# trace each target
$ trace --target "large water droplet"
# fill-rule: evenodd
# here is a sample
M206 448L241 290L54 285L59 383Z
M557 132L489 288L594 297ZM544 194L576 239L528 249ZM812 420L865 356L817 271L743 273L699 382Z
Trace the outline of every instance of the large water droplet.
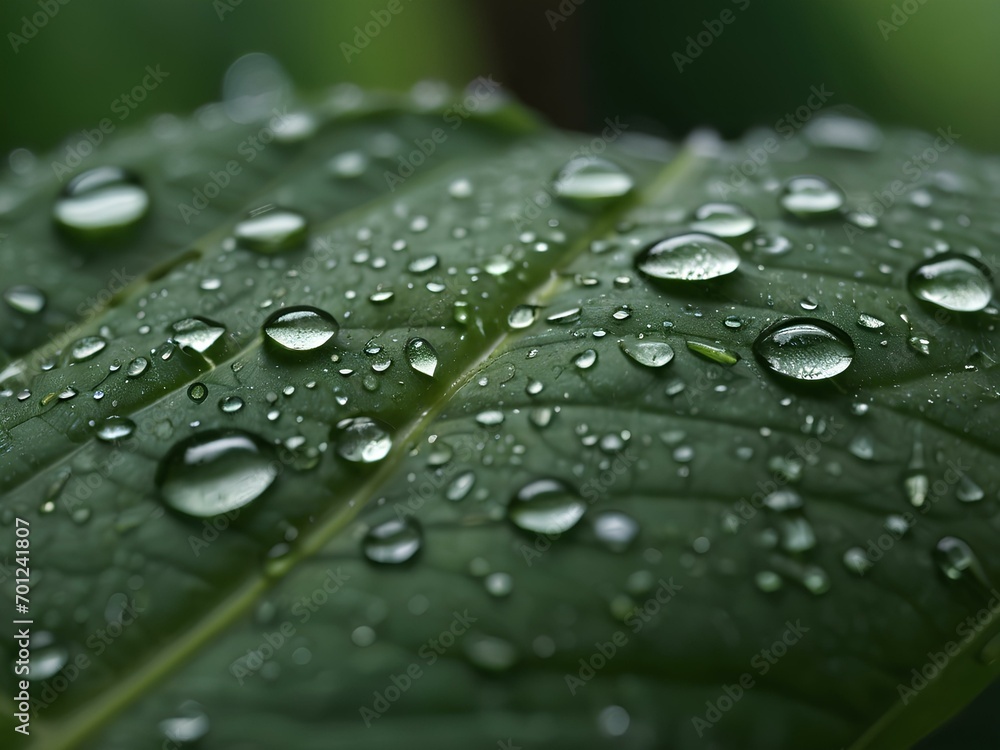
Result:
M15 285L6 289L3 294L3 299L10 308L20 313L27 315L37 314L43 310L47 302L45 294L35 287L28 285Z
M437 353L429 342L422 338L414 337L407 342L405 350L408 363L412 369L429 377L433 377L438 365Z
M226 332L225 325L200 317L192 317L183 319L172 324L170 328L172 339L183 347L202 353L208 350Z
M308 221L304 216L294 211L272 205L266 205L251 212L234 227L234 235L239 246L245 249L260 253L270 254L282 252L296 247L303 243L308 233Z
M66 185L54 206L53 216L59 226L73 235L83 239L91 240L121 233L136 225L149 212L150 198L137 177L117 167L99 167L79 174Z
M801 218L821 217L836 213L843 207L845 200L843 192L824 178L816 176L805 175L791 178L786 184L779 198L780 205L787 211Z
M637 258L637 268L646 275L656 279L688 281L703 281L730 274L736 270L740 262L739 256L734 249L724 242L710 235L701 233L689 233L659 241L645 249Z
M136 378L141 376L147 372L149 365L149 361L144 357L140 356L133 359L126 368L127 377L132 378Z
M274 481L278 474L278 465L273 459L271 447L252 434L240 431L212 430L192 436L174 445L161 461L156 476L156 482L163 500L171 507L188 515L205 518L214 516L243 507L260 496Z
M560 480L547 478L532 481L520 489L508 506L508 516L515 525L522 529L543 534L560 534L575 526L586 510L586 504L574 490Z
M135 423L130 419L126 417L116 416L110 416L98 422L94 432L97 438L106 442L115 442L126 438L133 434L136 427Z
M420 528L414 519L406 519L392 519L371 528L363 539L362 548L366 557L373 562L384 564L399 564L410 560L421 549L422 535Z
M918 266L910 272L908 278L909 290L919 299L949 310L963 312L970 312L982 310L988 306L993 295L993 290L988 270L973 259L956 253L944 253Z
M105 348L108 342L103 338L99 336L87 336L78 340L71 345L70 352L70 357L73 362L83 362L95 356Z
M320 309L308 306L297 306L281 309L272 314L264 323L263 330L267 341L277 347L280 351L301 353L317 349L327 343L339 330L339 325L332 315Z
M773 371L791 378L808 381L831 378L845 371L853 363L854 345L846 333L831 324L818 320L802 318L795 318L779 322L764 330L754 343L754 350L758 357Z
M537 307L529 305L518 305L508 314L508 325L513 329L522 329L531 325L535 320L537 316Z
M349 461L357 463L375 463L385 458L391 450L392 440L389 428L380 421L367 417L356 417L338 422L332 436L336 441L337 454Z
M674 352L671 346L666 342L639 336L634 336L620 340L619 344L622 351L635 362L648 367L661 367L669 363L674 358Z
M691 224L691 228L699 232L704 232L717 237L742 237L755 229L757 224L756 219L742 206L732 203L709 203L701 206L695 211L694 220Z
M554 187L556 194L565 201L580 207L599 209L629 193L633 189L634 181L630 175L617 165L604 159L589 157L581 157L572 160L565 165L555 178Z

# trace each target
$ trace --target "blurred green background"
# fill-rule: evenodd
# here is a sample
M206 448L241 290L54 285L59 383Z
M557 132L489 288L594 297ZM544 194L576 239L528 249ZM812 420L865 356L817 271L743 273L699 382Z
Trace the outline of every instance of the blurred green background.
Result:
M832 92L824 107L854 106L881 122L934 130L947 127L960 134L964 147L1000 153L1000 3L996 0L464 0L60 0L4 0L0 5L0 108L0 154L22 147L42 152L110 117L116 128L132 126L162 112L186 113L221 97L223 76L233 61L249 52L267 52L281 62L301 91L319 91L345 81L376 88L407 89L420 79L437 78L459 86L486 74L561 126L584 130L597 128L605 117L618 117L635 128L680 138L696 127L709 126L733 138L756 124L775 128L778 120L806 104L813 88ZM1000 689L993 687L953 723L920 745L925 750L983 746L982 741L1000 743L1000 733L994 715ZM121 97L143 82L148 65L168 75L132 109Z
M72 131L94 126L111 111L117 98L141 83L148 64L170 74L129 116L137 121L163 111L185 113L220 96L222 77L230 62L250 51L268 52L281 61L299 87L309 92L343 81L398 90L428 76L459 85L487 73L561 125L586 130L610 115L677 137L702 124L734 137L755 124L773 126L777 119L806 103L812 85L834 92L827 106L854 105L880 121L932 130L951 125L968 147L1000 152L1000 59L996 41L1000 27L1000 2L988 0L600 0L135 0L5 0L0 6L2 49L0 148L48 149ZM349 61L342 44L354 45L355 32L392 4L400 10ZM690 58L679 71L674 52Z

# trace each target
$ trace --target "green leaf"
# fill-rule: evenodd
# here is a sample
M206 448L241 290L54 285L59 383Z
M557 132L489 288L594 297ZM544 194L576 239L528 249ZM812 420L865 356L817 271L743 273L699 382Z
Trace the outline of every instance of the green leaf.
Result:
M173 209L247 132L231 126L155 145L151 133L114 143L110 163L140 174L155 209L119 250L52 234L53 188L43 177L8 214L3 261L12 281L42 288L59 316L34 323L29 313L6 311L4 349L23 354L2 371L0 557L14 558L15 517L30 522L35 659L62 672L32 681L34 747L154 748L187 739L198 747L484 747L613 747L672 747L906 747L955 712L995 678L998 514L996 305L978 302L996 264L1000 164L929 136L892 131L878 151L849 149L871 135L871 126L843 120L764 148L758 136L730 145L702 135L680 149L624 129L596 138L541 129L518 107L408 112L366 96L348 114L323 104L318 133L289 148L268 148L263 168L182 230ZM308 218L308 240L262 254L233 241L245 212L275 202ZM44 341L123 259L153 267L60 341ZM984 309L959 313L917 298L911 270L944 249L971 260L922 297ZM326 164L346 150L367 155L365 173L343 182ZM670 251L649 248L691 230L739 235ZM747 211L705 218L697 209L722 195ZM794 317L801 329L793 344L760 342ZM820 174L838 188L800 182L792 200L781 186L801 174ZM22 276L16 250L32 246L46 262ZM192 449L214 439L226 447L219 463ZM935 164L913 176L914 157L935 150ZM168 176L186 154L195 166L180 180ZM941 674L918 691L913 674L936 669ZM127 374L137 357L149 360L142 375ZM2 684L9 699L19 690L11 673Z

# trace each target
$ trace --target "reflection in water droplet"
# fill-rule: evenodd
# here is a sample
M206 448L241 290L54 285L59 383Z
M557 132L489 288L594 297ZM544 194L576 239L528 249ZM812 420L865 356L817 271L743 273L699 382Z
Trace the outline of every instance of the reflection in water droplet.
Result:
M689 350L711 361L728 366L734 365L741 359L740 355L736 352L719 345L711 344L689 340L685 343Z
M387 456L392 446L392 438L388 426L375 419L361 416L340 421L336 426L331 437L336 440L336 448L338 455L351 462L368 464L378 462Z
M259 253L270 254L286 251L301 245L306 239L308 231L308 222L304 216L294 211L270 205L266 205L251 212L234 227L233 233L239 247Z
M6 289L3 294L3 299L10 308L20 313L27 315L37 314L45 308L47 301L45 294L41 290L29 285L15 285Z
M885 322L875 317L865 313L860 313L857 320L858 326L872 330L880 330L885 327Z
M633 189L634 183L633 178L617 165L604 159L589 157L581 157L572 160L564 166L555 178L554 185L555 194L565 201L579 207L599 209L624 196Z
M620 348L631 360L648 367L661 367L669 363L674 358L674 352L671 346L664 341L659 341L646 337L632 336L619 341Z
M263 330L266 341L280 351L299 353L315 350L326 344L339 331L339 325L332 315L315 307L305 306L297 306L279 309L264 322Z
M170 328L172 339L183 347L202 353L208 350L225 332L225 325L200 317L192 317L183 319L172 324Z
M742 237L755 229L757 224L756 219L743 207L736 203L710 203L702 205L695 211L694 220L691 224L692 229L719 237Z
M831 324L816 319L794 318L779 322L764 330L754 343L754 352L774 372L799 380L810 381L831 378L843 372L851 365L854 355L854 345L846 333Z
M274 461L272 448L257 436L241 431L212 430L194 435L174 445L161 461L156 474L156 482L161 496L167 505L191 516L207 518L241 508L257 498L273 483L278 474L278 463Z
M909 289L917 298L948 310L963 312L981 311L988 306L993 296L993 290L988 269L973 259L956 253L944 253L918 266L909 273L908 280Z
M99 167L82 173L70 180L55 203L53 214L56 223L63 229L81 239L92 240L124 232L139 223L148 212L150 205L150 197L136 176L116 167Z
M791 178L786 184L779 198L780 205L788 212L804 219L827 216L837 212L844 206L845 196L841 190L822 177L805 175Z
M149 361L144 357L140 356L133 359L126 368L126 373L129 378L135 378L141 376L147 372L149 365Z
M414 337L407 342L405 350L408 363L412 369L429 377L433 377L438 365L437 353L429 342L422 338Z
M688 281L705 281L733 273L739 266L740 258L734 249L716 237L701 233L689 233L659 241L643 250L637 258L637 268L649 277L665 280Z
M545 534L560 534L575 526L586 510L586 504L576 492L560 480L547 478L532 481L520 489L508 506L508 516L515 525L524 530Z
M110 416L98 422L95 430L95 434L97 438L105 442L115 442L131 436L135 429L136 425L132 420L126 417L116 416Z
M383 564L399 564L410 560L420 550L422 543L422 531L414 519L392 519L371 528L364 537L362 544L363 553L372 562Z
M194 402L199 403L203 402L206 398L208 394L208 387L203 383L197 382L190 385L187 391L188 397Z

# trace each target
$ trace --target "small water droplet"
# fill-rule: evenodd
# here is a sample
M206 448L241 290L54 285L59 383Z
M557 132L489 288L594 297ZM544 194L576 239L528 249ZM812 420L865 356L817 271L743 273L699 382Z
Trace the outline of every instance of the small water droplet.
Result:
M269 254L279 253L295 248L304 242L308 233L308 221L301 213L271 205L266 205L251 212L242 220L235 225L233 233L239 247L258 253Z
M174 445L162 459L157 470L156 481L161 496L167 505L188 515L203 518L211 517L243 507L263 494L278 475L278 464L274 461L271 447L255 435L240 431L213 430L196 434Z
M390 429L384 423L369 417L360 416L341 421L337 424L331 437L336 440L336 449L339 456L351 462L368 464L380 461L386 457L392 448L392 439Z
M513 588L513 579L508 573L502 572L494 572L487 575L483 580L484 586L491 595L499 598L509 596Z
M662 367L669 363L674 357L674 352L671 346L666 342L640 336L633 336L619 340L620 349L632 360L647 367Z
M193 701L186 701L179 706L179 716L169 718L158 723L161 731L168 740L178 746L183 745L190 745L200 740L210 731L210 720L199 704Z
M737 204L721 202L704 204L695 211L691 228L697 231L720 237L732 238L744 236L755 229L757 224L756 219L743 207Z
M627 548L638 535L640 529L638 522L631 516L621 511L603 511L595 516L593 520L593 527L596 537L609 549L616 552L620 552Z
M948 310L963 312L981 311L988 306L993 296L993 290L988 269L972 258L954 253L944 253L915 267L908 276L909 289L917 298Z
M238 396L231 395L222 398L219 403L219 407L222 412L229 414L235 413L241 410L244 406L244 402L242 398Z
M105 442L116 442L131 436L136 427L135 423L130 419L126 417L116 416L109 416L98 422L95 429L95 434L97 438Z
M422 531L414 519L393 519L372 527L365 536L362 543L363 553L370 561L381 564L400 564L408 561L414 557L422 546Z
M476 415L475 420L477 423L483 426L496 426L502 424L505 418L502 410L492 409L480 412Z
M32 315L41 312L47 304L47 298L41 290L29 285L15 285L6 289L3 294L3 299L10 308L25 315Z
M764 330L753 344L754 352L771 370L782 375L799 380L810 381L831 378L843 372L851 365L854 355L854 345L846 333L831 324L816 319L794 318L781 321Z
M53 215L56 222L61 228L80 239L93 240L123 233L138 224L148 212L150 205L150 197L136 176L117 167L99 167L79 174L66 185L54 206Z
M656 242L641 252L637 258L637 269L648 276L657 279L677 281L701 281L713 279L733 273L740 265L740 257L733 248L716 237L701 233L688 233Z
M439 260L438 256L433 254L422 257L413 259L408 263L407 267L410 272L417 274L425 273L433 269L439 264Z
M630 175L617 165L607 160L591 157L580 157L572 160L565 165L556 177L553 185L555 192L561 199L578 207L598 210L631 192L634 186L634 181Z
M185 348L204 353L223 336L226 330L224 325L201 317L189 317L176 322L171 325L171 338L178 344Z
M741 359L740 355L736 352L719 345L689 340L685 342L688 349L704 358L722 365L730 366L735 364Z
M71 345L70 352L71 360L76 363L82 362L91 359L107 347L107 340L99 336L87 336L76 341Z
M880 330L885 327L885 322L871 315L864 313L860 313L857 320L857 326L872 330Z
M208 395L208 387L203 383L197 382L190 385L187 391L187 394L190 399L196 403L200 403L204 401Z
M300 353L313 351L325 345L339 330L339 325L332 315L315 307L305 306L296 306L281 309L272 314L264 323L263 330L267 342L279 351L287 353Z
M429 377L433 377L438 365L438 356L431 344L423 338L414 337L407 342L405 350L408 363L412 369Z
M561 534L576 525L586 510L586 504L574 490L560 480L546 478L532 481L521 488L508 506L508 517L515 525L524 530L545 534Z
M837 212L844 206L845 196L841 190L822 177L805 175L791 178L786 184L779 198L780 205L788 212L804 219L827 216Z
M126 368L127 377L132 378L136 378L141 376L146 373L149 367L149 361L144 357L140 356L133 359Z
M947 536L940 539L935 548L933 556L939 568L948 579L959 580L970 574L983 584L987 582L985 574L977 557L970 547L964 540L951 536Z
M580 369L590 369L597 361L597 352L593 349L586 349L586 350L575 356L572 361L575 366Z
M864 550L859 547L853 547L845 551L843 558L844 565L849 571L858 575L864 575L873 565Z
M57 644L54 636L50 631L32 631L30 638L31 661L28 675L30 680L39 681L48 679L56 675L66 664L69 658L69 652L63 647Z
M460 501L466 497L474 485L477 477L473 471L467 471L456 476L446 489L445 494L447 499L455 502Z

